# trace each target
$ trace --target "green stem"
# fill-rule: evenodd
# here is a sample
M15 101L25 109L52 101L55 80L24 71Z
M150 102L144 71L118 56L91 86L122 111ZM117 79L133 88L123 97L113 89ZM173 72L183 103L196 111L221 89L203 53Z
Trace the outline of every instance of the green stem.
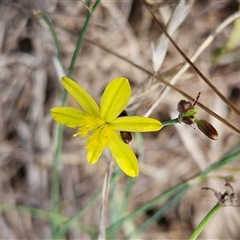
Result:
M167 126L172 125L178 123L179 123L179 122L178 118L174 118L176 119L173 119L163 122L162 123L163 126Z
M93 10L92 12L88 11L88 14L82 29L79 34L79 36L77 42L76 47L71 60L70 67L69 67L67 76L70 78L72 77L75 66L79 52L81 48L83 40L86 34L86 32L93 14ZM64 89L63 88L61 106L64 106L66 102L67 96L67 91ZM100 0L99 0L95 3L94 7L99 1L100 3Z
M51 194L51 208L53 212L57 213L58 211L57 207L59 198L59 181L60 163L60 159L62 147L62 138L60 137L63 133L63 126L58 124L57 127L57 144L54 156L53 171L52 179ZM57 35L52 24L46 16L42 14L38 15L46 24L48 26L53 38L56 47L58 60L59 60L60 64L62 64L62 55L59 42L57 36ZM51 221L51 226L53 230L56 228L57 224L56 225L56 221L53 217Z
M60 162L62 149L63 135L63 125L58 125L57 132L57 146L55 151L54 160L53 167L54 165L52 181L51 194L51 209L53 209L53 211L58 212L59 195L60 187L60 181L59 183L60 175ZM83 27L79 35L78 39L74 53L72 57L71 63L68 72L68 76L71 77L73 73L78 55L85 35L94 11L95 11L101 0L97 0L93 7L93 11L92 12L88 12L88 14ZM64 106L66 103L67 95L67 91L63 88L61 99L61 106ZM52 230L54 235L56 228L56 227L54 223L52 225ZM52 31L54 39L57 39L54 31ZM54 42L59 46L57 41ZM47 24L50 23L48 20ZM52 27L49 29L53 29ZM59 47L56 48L60 49Z
M88 12L88 14L86 20L82 29L79 35L79 36L75 50L72 57L70 66L68 72L68 77L70 77L71 78L73 74L74 69L78 55L79 52L85 35L87 29L90 21L93 14L92 12Z
M79 35L79 37L77 43L76 48L73 55L70 66L68 72L68 77L70 77L71 79L75 65L78 55L79 52L82 45L83 40L85 35L91 19L94 12L98 6L100 4L101 0L97 0L93 7L92 6L92 11L89 11L85 22L83 27Z
M189 238L189 240L195 240L199 235L205 227L209 222L215 215L220 209L222 207L218 204L216 204L205 217L200 223Z
M52 24L51 23L47 17L47 16L40 14L40 18L46 23L50 30L52 34L55 44L57 52L57 56L60 63L62 64L62 55L60 46L59 42L57 38L57 36Z

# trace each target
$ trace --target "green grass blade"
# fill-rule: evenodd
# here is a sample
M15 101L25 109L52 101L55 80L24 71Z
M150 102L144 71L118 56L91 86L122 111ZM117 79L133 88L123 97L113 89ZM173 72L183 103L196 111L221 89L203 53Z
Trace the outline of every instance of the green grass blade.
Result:
M145 212L149 209L153 208L155 205L162 201L166 199L171 198L170 203L177 203L182 195L183 194L192 186L186 183L191 181L189 180L197 179L201 180L204 177L210 172L219 168L226 164L227 164L236 160L240 158L240 142L239 142L223 157L217 162L208 167L207 169L197 174L189 179L188 181L179 183L179 184L169 189L160 195L151 200L147 203L142 206L134 212L122 218L118 221L111 225L107 230L108 236L111 236L111 232L113 231L117 231L122 225L125 221L134 219ZM170 208L168 207L159 210L159 213L154 217L159 219L160 215L161 216ZM152 221L150 220L148 224L139 227L145 229L150 226L152 225ZM133 233L136 234L137 232Z
M57 56L60 63L62 64L62 54L59 42L57 36L57 35L54 28L52 24L49 20L46 15L41 14L39 15L42 20L46 23L49 28L49 30L50 30L53 37L54 42L56 47L57 52Z
M60 162L62 149L63 133L63 127L62 125L58 125L57 132L57 146L55 151L54 160L54 165L51 192L51 207L54 211L58 212L57 205L58 207L59 200L59 196L60 180L59 182L60 174ZM71 78L74 70L76 61L85 35L90 22L91 18L93 14L93 10L92 12L88 12L84 25L81 32L80 32L79 36L74 53L72 57L71 63L68 72L68 76ZM61 57L60 50L60 49L55 32L53 28L47 18L43 17L43 18L50 28L51 32L52 31L55 42L57 49L59 49L59 56ZM64 106L66 103L67 94L66 90L63 90L61 100L61 106ZM95 11L100 2L100 0L98 0L94 5L94 9ZM56 229L54 222L52 224L52 228L53 236ZM59 59L61 63L61 58Z
M216 204L204 218L197 227L189 238L189 240L193 240L197 239L197 238L202 231L209 222L216 214L220 209L222 207L218 204Z
M63 235L68 231L74 226L78 223L79 220L87 210L95 204L100 198L102 194L102 191L99 191L88 203L87 205L86 205L75 214L75 215L68 219L54 232L53 237L57 238L58 237ZM110 183L110 188L112 189L114 185L114 183L122 172L120 171L122 170L118 170L113 176ZM97 233L93 231L93 235L97 235Z
M60 162L62 147L62 137L60 137L63 133L63 126L61 125L57 125L57 144L54 156L54 162L52 179L51 194L51 208L54 212L58 212L59 191L59 180ZM46 23L50 30L54 40L55 45L57 50L57 54L59 62L62 63L62 55L58 39L56 33L52 24L46 16L42 14L40 14L41 19ZM62 95L61 105L64 105L65 101L64 100L64 91ZM55 222L54 219L52 223L51 221L51 226L54 231L55 226Z
M82 45L83 40L86 34L86 32L88 28L89 24L94 12L100 4L101 0L97 0L94 4L92 8L92 11L88 11L88 13L85 22L81 31L78 38L75 50L72 57L70 65L68 72L68 77L72 77L76 62L80 49ZM90 7L89 5L86 7Z
M127 239L133 239L135 235L149 228L153 225L164 216L166 212L167 212L178 203L179 203L181 199L190 187L186 185L184 189L181 189L179 193L178 193L173 197L167 200L161 208L149 218L145 221L133 232L127 236Z
M63 235L78 222L80 217L83 216L84 213L99 200L101 196L101 192L98 192L88 203L85 207L80 210L73 216L62 224L61 228L60 226L55 232L54 231L53 238L58 238L58 237ZM93 234L94 236L96 233L96 231L94 231Z
M58 213L52 211L48 211L34 207L30 207L19 205L13 205L2 203L0 205L0 212L9 212L16 211L25 215L30 215L34 217L34 218L38 218L49 222L54 222L57 226L61 226L65 224L69 219L69 218L62 215ZM79 229L79 228L90 235L94 235L96 233L96 229L85 225L80 222L75 222L75 223L73 226Z
M225 165L238 159L239 159L240 155L240 142L239 142L231 149L217 162L208 167L207 169L203 171L198 174L197 175L197 176L202 177L206 176L206 175L214 170L215 170Z
M125 221L132 220L141 214L152 208L161 201L168 198L169 197L173 196L177 192L183 190L187 187L186 183L182 183L164 192L163 194L159 195L147 203L145 204L134 212L124 217L115 223L110 226L107 230L107 232L111 237L111 232L114 231L115 231L121 227L124 222Z

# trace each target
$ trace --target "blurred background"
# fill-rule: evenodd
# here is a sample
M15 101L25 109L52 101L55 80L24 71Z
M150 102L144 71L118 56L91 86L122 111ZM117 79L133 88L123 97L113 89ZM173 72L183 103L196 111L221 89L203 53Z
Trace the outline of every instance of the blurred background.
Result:
M50 109L60 104L60 79L68 70L79 33L85 21L88 10L81 1L33 1L0 1L0 201L1 208L0 223L0 239L48 239L51 235L49 220L36 216L29 210L19 211L18 205L50 211L50 194L56 138L56 125L50 116ZM127 109L130 115L144 115L157 99L165 86L132 65L113 54L116 53L154 73L153 65L151 43L157 46L162 32L144 5L139 0L117 1L103 1L94 14L78 57L73 75L73 79L83 86L98 102L105 87L112 79L121 76L128 77L132 87L132 98ZM122 216L129 214L170 188L192 177L220 159L228 151L239 142L239 135L221 122L212 117L200 108L197 117L211 122L219 132L219 139L215 141L209 139L195 127L182 125L166 127L159 132L134 135L131 145L140 160L140 174L132 184L130 197ZM213 194L201 191L201 187L206 186L224 192L224 178L235 180L232 184L238 196L240 191L239 177L240 161L236 161L210 173L203 183L198 183L182 196L181 200L167 211L161 218L154 220L150 226L132 236L139 239L186 239L197 225L217 201ZM182 11L186 11L182 21L172 35L177 44L188 57L192 56L206 39L230 16L239 10L239 0L218 1L208 0L185 1L181 0L149 1L152 10L159 21L166 26L181 2L185 4ZM60 170L60 209L63 216L70 217L87 204L102 188L107 163L105 154L95 165L90 165L86 162L84 143L79 137L73 138L74 130L65 128ZM214 36L214 40L202 51L195 64L228 99L240 110L240 52L239 21L232 21ZM175 85L193 98L201 91L200 102L240 130L240 119L204 82L191 68L184 73ZM202 238L209 239L240 239L239 209L229 207L221 210L204 231ZM165 121L178 116L176 108L178 102L185 98L175 91L168 89L150 116ZM155 74L170 82L185 61L173 46L169 44L160 67ZM117 180L115 187L110 193L106 215L107 227L120 218L113 210L121 202L129 179L122 172ZM159 202L115 233L117 238L126 239L131 228L136 229L167 202ZM94 229L98 230L101 199L81 217L81 223ZM45 22L33 12L37 10L48 17L56 32L62 53L63 68L59 67L56 48L51 32ZM75 226L66 234L66 239L92 239L91 234ZM68 96L67 105L77 107L76 101ZM105 51L102 46L113 52Z

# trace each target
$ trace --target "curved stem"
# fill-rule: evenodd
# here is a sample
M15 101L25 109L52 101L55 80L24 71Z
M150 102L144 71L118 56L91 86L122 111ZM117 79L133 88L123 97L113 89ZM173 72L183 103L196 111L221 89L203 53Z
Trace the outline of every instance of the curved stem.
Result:
M222 207L218 204L216 204L205 217L200 223L189 238L189 240L193 240L197 239L197 238L202 231L209 222L215 215L220 209Z
M40 14L40 18L46 23L49 28L49 30L50 30L53 37L57 52L57 56L60 63L62 64L62 54L60 46L56 33L52 24L49 20L46 15Z

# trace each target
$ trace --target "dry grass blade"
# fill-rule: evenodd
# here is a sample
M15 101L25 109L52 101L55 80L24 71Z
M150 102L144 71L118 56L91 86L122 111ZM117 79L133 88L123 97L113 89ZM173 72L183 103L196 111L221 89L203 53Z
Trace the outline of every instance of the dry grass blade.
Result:
M191 62L194 62L200 55L213 41L218 34L227 26L235 20L240 17L240 11L237 12L233 14L220 24L213 33L210 34L208 38L204 41L191 58ZM172 78L170 82L173 86L176 83L187 70L190 66L188 63L185 63ZM156 101L150 108L146 114L146 116L149 116L158 105L161 101L166 95L168 91L169 88L165 87L159 95L158 99Z
M165 2L161 1L163 2L155 2L151 0L148 0L149 5L150 5L153 10L157 10L162 7L174 4L178 1L175 0L169 0Z
M110 181L113 169L114 163L113 159L111 157L108 166L108 168L106 174L104 178L104 180L102 192L102 198L100 214L99 229L99 231L98 240L102 240L106 239L106 227L105 212L107 201L108 194L110 185Z
M211 33L201 45L197 50L193 56L190 58L191 62L194 62L200 55L213 41L219 33L223 31L226 27L240 17L240 11L238 11L233 14L221 23L219 25L214 32ZM171 81L171 84L175 84L177 81L190 66L188 63L185 63L184 65L175 75Z
M239 142L240 123L239 119L193 70L161 31L145 6L139 1L102 1L92 18L86 34L90 40L84 41L78 56L72 77L99 102L104 89L111 80L120 76L127 77L131 85L132 96L127 107L129 115L147 115L165 121L177 116L176 104L181 99L193 101L198 92L202 92L197 117L208 120L219 132L219 141L212 141L196 129L180 124L163 128L160 132L133 134L131 145L139 160L140 173L137 178L129 179L119 170L113 172L108 193L108 179L107 173L109 157L104 154L95 165L89 165L86 160L86 152L84 141L79 137L73 138L74 129L64 128L64 136L60 167L59 184L60 188L58 210L58 214L51 211L50 197L55 143L54 122L50 115L50 108L59 106L62 89L60 81L70 63L81 30L85 22L88 10L83 3L92 1L24 1L0 1L0 186L0 239L95 239L99 238L118 239L187 239L193 230L194 225L212 204L207 202L200 185L204 181L210 182L205 186L213 186L218 189L213 183L222 181L225 176L240 181L239 152L239 147L223 163L221 157ZM240 52L239 46L231 52L223 51L229 38L230 33L234 31L234 21L240 14L238 1L150 0L146 0L157 18L167 28L167 32L171 34L169 19L179 19L172 15L180 5L187 9L187 5L192 4L189 12L182 23L171 36L181 49L211 81L211 83L240 110L239 56ZM215 237L240 239L238 215L240 208L228 208L216 217L203 237L207 239ZM171 195L178 193L170 187L180 185L209 165L214 166L202 175L186 183L195 186L186 194L176 206L170 209L168 202L157 200L153 203L155 197L171 191ZM159 72L153 72L151 49L151 41L156 47L161 34L168 44L166 53ZM80 108L77 103L69 94L66 106ZM163 221L154 216L161 208L165 208ZM37 9L42 17L32 14L32 9ZM56 230L52 236L51 227L55 222ZM240 185L236 183L236 194L239 195ZM108 233L108 227L119 226ZM149 211L143 208L148 204ZM120 223L121 219L126 217L125 221Z
M173 34L186 18L190 10L191 6L191 4L186 4L185 1L180 1L172 15L167 25L167 30L171 36ZM152 60L154 72L157 72L160 68L164 60L165 56L167 52L168 45L168 41L167 37L163 34L162 34L158 41L156 47L154 43L151 44L152 56Z
M240 112L238 108L221 93L208 79L191 61L183 52L177 45L162 25L158 20L147 3L145 2L144 1L145 5L151 14L153 18L158 25L161 30L166 36L173 45L181 55L186 61L193 69L202 79L219 97L223 100L236 115L240 116Z
M159 81L165 85L179 93L187 99L193 102L194 102L194 98L193 98L177 87L171 84L160 77L158 76L154 76L154 74L142 67L117 53L109 49L95 41L92 40L86 37L85 40L94 45L97 46L110 53L122 60L130 64L136 68L142 71L148 75L152 77L154 77ZM197 105L211 115L223 123L231 129L237 133L240 134L240 130L232 125L228 121L217 114L199 102L198 101ZM147 116L149 115L144 115Z

